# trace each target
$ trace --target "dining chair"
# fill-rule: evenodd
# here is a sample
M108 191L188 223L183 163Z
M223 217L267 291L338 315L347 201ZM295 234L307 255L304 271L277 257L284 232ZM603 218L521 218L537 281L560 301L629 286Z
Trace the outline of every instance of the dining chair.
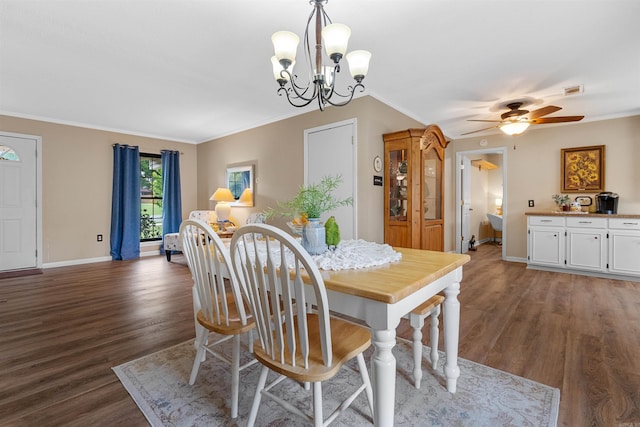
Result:
M312 258L292 236L282 230L266 224L252 224L241 227L234 235L231 242L231 254L233 269L239 280L254 319L259 340L254 343L254 355L262 366L247 426L254 426L262 397L268 397L287 410L305 419L316 426L328 425L349 406L358 395L365 391L369 406L373 415L373 399L371 385L363 355L371 342L369 330L361 326L330 316L326 289L319 270ZM354 391L325 419L323 415L322 392L322 382L333 378L345 364L355 356L363 383ZM288 378L305 384L312 383L312 415L275 394L271 387ZM265 384L270 370L280 375L268 384ZM314 310L306 309L308 302L314 306Z
M437 363L439 358L438 351L439 329L439 321L438 317L441 311L441 306L444 300L444 296L440 295L435 295L413 310L409 315L410 323L413 329L413 346L412 346L414 362L414 366L413 370L415 387L419 390L422 377L422 330L426 317L431 317L430 327L430 358L433 370L437 369Z
M206 358L207 353L230 364L231 368L231 418L237 418L238 411L239 372L257 361L253 359L240 367L240 347L242 334L249 332L250 343L252 342L251 331L255 326L253 319L247 312L238 283L234 274L230 274L231 264L229 251L221 239L208 224L201 220L183 220L180 229L182 248L194 281L194 311L196 322L196 347L197 351L190 376L189 384L194 385L201 364ZM217 350L216 346L230 339L234 340L231 359ZM222 335L222 338L209 342L211 332Z

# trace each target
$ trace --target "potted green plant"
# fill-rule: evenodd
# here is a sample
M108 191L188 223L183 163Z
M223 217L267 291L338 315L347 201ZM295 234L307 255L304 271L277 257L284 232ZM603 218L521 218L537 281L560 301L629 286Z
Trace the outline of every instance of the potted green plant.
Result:
M318 183L299 187L298 192L294 198L284 202L278 202L277 208L270 208L265 211L267 219L277 215L294 219L289 224L293 231L302 234L302 245L312 254L322 253L326 250L325 233L324 227L320 222L321 215L342 206L347 206L353 203L352 197L341 199L336 197L333 193L342 183L342 178L339 174L334 176L324 176Z
M568 195L554 194L552 197L553 201L557 204L560 210L564 211L568 211L570 207L570 199Z

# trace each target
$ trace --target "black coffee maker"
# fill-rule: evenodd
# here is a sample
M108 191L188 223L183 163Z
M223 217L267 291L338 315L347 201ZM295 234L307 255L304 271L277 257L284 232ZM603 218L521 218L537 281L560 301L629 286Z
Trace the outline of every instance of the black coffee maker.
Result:
M609 192L602 192L596 195L596 213L607 214L617 214L617 209L619 196L615 193Z

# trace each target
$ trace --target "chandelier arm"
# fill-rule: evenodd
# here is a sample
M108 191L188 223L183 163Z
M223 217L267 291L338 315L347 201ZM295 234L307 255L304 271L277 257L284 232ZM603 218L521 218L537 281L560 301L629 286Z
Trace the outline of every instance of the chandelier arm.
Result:
M286 69L280 71L281 80L280 78L278 81L281 87L278 91L279 93L281 88L289 93L292 92L295 94L294 99L297 98L307 101L311 102L315 97L315 95L310 97L305 96L311 85L307 85L307 87L299 86L296 82L298 75L292 75L290 71ZM290 88L285 87L288 81L290 84ZM288 93L287 97L291 96ZM313 85L314 89L316 85ZM281 92L279 95L282 96Z
M312 20L317 11L315 5L310 14L305 28L304 39L304 49L305 59L307 64L309 68L308 73L309 82L313 82L315 77L314 74L314 70L311 53L309 39L309 29Z
M294 93L296 98L302 99L306 101L312 101L317 95L317 84L310 84L306 87L302 87L297 85L292 79L291 81L290 91ZM309 95L306 95L311 88L313 88L313 93Z
M297 107L303 107L308 105L316 98L307 98L296 96L291 97L291 88L280 87L277 92L279 96L283 96L283 92L286 96L287 100L292 106ZM293 101L299 99L305 102L296 103Z
M357 88L359 88L361 93L365 90L364 86L360 83L359 83L354 86L353 87L349 86L348 90L350 90L350 94L348 95L342 95L337 92L334 92L334 94L342 98L348 98L343 102L333 102L328 98L324 99L324 103L325 102L333 106L344 106L348 104L352 100Z

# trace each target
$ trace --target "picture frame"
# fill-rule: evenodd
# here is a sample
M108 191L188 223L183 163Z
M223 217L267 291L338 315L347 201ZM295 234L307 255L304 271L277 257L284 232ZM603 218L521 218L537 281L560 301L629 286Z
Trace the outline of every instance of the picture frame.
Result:
M561 149L561 193L567 193L588 192L595 193L604 191L605 187L605 145L577 147Z
M255 189L254 186L254 164L247 164L245 165L233 165L226 168L226 182L227 188L229 188L236 201L229 204L232 206L241 206L250 207L254 206Z

